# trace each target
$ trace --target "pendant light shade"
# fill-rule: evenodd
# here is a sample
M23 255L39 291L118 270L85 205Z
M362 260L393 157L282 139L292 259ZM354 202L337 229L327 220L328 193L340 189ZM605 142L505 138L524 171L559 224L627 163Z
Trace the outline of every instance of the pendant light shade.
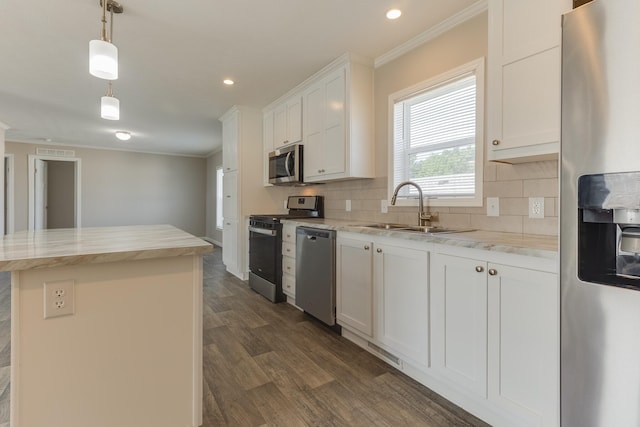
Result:
M119 120L119 100L111 95L107 95L102 97L101 98L101 118L109 120Z
M89 70L91 75L108 80L114 80L118 79L118 48L113 44L104 40L91 40L89 47Z

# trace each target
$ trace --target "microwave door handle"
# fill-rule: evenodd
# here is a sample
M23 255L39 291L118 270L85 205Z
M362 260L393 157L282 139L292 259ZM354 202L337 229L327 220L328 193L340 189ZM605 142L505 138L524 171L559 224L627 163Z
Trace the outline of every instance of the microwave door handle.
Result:
M287 173L287 176L290 177L292 176L292 173L289 166L290 162L290 157L291 159L292 152L288 152L285 161L285 169Z

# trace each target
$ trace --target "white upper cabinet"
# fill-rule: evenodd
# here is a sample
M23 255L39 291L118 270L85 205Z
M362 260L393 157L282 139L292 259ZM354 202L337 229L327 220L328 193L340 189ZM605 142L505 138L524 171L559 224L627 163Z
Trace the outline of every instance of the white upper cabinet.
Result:
M488 119L488 160L516 163L556 158L559 150L560 132L561 72L560 68L561 14L571 9L571 0L541 0L533 2L524 2L520 0L489 0Z
M304 92L303 129L305 147L304 162L304 180L308 182L323 182L353 178L369 178L374 176L373 101L373 70L370 61L347 54L335 61L317 74Z
M373 178L375 173L374 155L375 151L373 112L373 60L346 53L268 106L263 110L265 135L263 149L265 153L292 143L303 143L304 180L308 182L323 182L355 178Z
M276 106L273 112L273 140L274 148L278 148L290 144L302 141L302 99L300 95L294 95L280 105Z
M223 158L223 168L225 173L231 171L238 170L238 119L237 115L230 115L223 124L222 132Z

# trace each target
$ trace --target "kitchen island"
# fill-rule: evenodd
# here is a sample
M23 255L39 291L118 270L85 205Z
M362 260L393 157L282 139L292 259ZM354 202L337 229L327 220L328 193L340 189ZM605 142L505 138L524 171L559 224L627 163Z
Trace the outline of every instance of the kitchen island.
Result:
M212 250L212 245L170 225L155 225L49 230L16 233L4 237L0 249L0 271L11 271L12 300L11 329L11 426L155 426L199 426L202 421L202 255Z

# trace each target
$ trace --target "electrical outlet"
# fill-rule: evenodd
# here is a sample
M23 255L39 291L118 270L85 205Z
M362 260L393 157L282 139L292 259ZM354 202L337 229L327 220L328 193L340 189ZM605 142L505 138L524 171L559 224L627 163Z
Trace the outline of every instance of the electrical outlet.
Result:
M352 211L351 210L351 200L346 200L345 203L345 210L348 212Z
M74 280L65 280L61 281L47 282L43 283L44 305L44 319L61 316L74 314L75 310Z
M488 197L486 198L487 210L487 216L498 217L499 215L499 198L497 197Z
M529 197L529 218L544 218L544 213L545 209L544 204L544 197Z
M388 202L386 199L382 199L381 202L381 213L388 213Z

